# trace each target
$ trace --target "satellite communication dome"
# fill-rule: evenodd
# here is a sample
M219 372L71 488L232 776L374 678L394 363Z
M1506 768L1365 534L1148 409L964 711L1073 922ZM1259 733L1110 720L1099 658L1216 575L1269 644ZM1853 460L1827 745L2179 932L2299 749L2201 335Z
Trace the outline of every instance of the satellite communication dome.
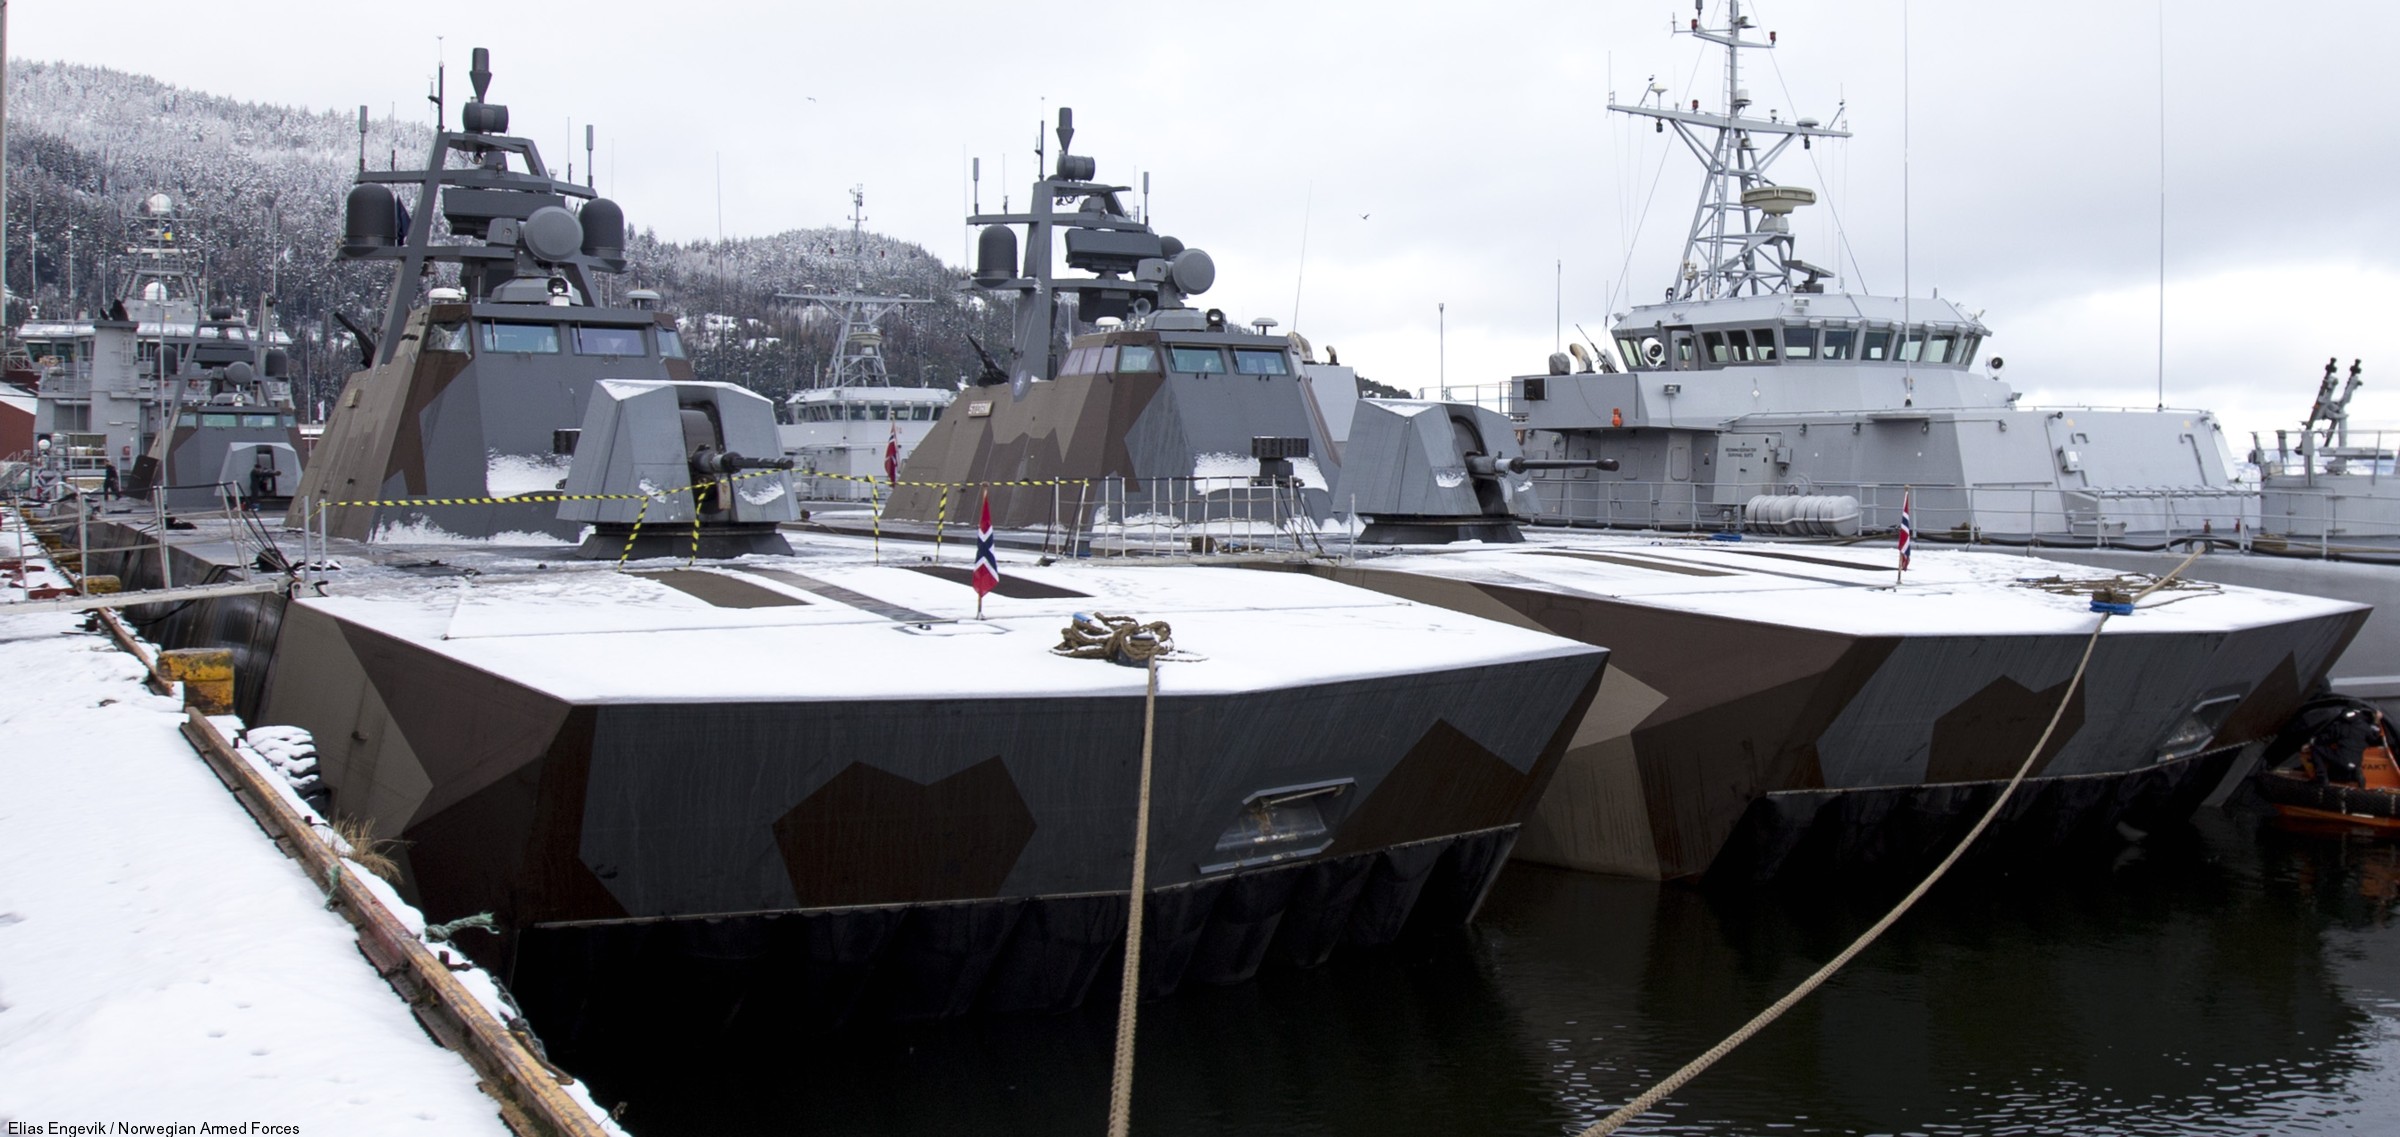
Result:
M145 199L143 205L146 212L154 216L165 216L173 211L173 199L168 195L160 191L151 195Z

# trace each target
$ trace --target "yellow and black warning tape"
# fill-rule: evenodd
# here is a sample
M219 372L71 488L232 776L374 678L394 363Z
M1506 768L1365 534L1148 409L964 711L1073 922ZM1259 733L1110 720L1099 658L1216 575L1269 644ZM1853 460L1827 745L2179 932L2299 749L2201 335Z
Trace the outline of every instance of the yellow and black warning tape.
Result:
M727 482L788 472L779 470L749 471L719 479L645 493L590 494L541 493L502 497L411 498L326 501L319 508L354 507L380 507L466 506L502 504L550 504L573 501L638 501L661 500ZM1087 485L1092 479L1059 478L956 482L907 481L889 482L879 477L788 471L794 477L861 482L877 486L931 488L944 492L958 488Z
M542 493L503 497L417 498L323 501L317 504L315 513L338 507L408 508L417 507L535 504L551 504L573 501L634 501L640 503L618 562L621 567L631 556L651 503L713 487L721 488L731 482L788 473L793 476L866 483L870 486L927 488L939 490L935 536L935 556L938 561L946 527L948 498L952 489L1089 485L1092 479L1057 478L958 482L894 481L868 476L762 469L646 493L589 494ZM690 559L696 562L701 538L699 513L694 512ZM881 507L879 499L874 507L875 539L879 559Z

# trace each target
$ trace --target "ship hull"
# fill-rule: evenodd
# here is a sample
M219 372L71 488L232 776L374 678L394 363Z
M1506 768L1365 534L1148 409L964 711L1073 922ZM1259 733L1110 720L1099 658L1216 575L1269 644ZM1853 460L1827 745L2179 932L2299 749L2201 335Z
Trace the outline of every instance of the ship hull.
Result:
M805 668L790 678L790 699L694 697L688 685L662 681L654 696L563 697L487 658L474 663L357 613L374 607L301 599L287 608L260 718L313 732L335 813L375 821L377 834L399 837L405 892L436 922L492 912L502 934L462 942L549 1016L601 1014L621 976L650 973L668 990L696 975L760 973L773 991L807 992L818 1016L934 1017L980 1010L1057 1010L1077 1003L1122 930L1147 712L1139 684L1047 697L977 697L919 670L893 676L888 697L813 697ZM1389 943L1432 892L1436 922L1455 925L1473 909L1566 749L1568 724L1596 691L1605 653L1580 650L1338 681L1182 692L1171 679L1156 702L1148 899L1160 936L1145 986L1161 994L1188 982L1238 982L1271 958L1311 964L1338 945ZM1263 800L1313 792L1323 831L1279 843L1273 823L1241 828ZM622 636L624 656L576 660L581 668L658 668L657 646ZM1125 671L1095 661L1070 665L1110 685Z
M1788 873L1911 861L1925 841L1964 830L1955 820L2025 764L2063 701L2060 725L2028 768L2034 786L2010 814L2013 828L2072 835L2179 819L2216 787L2198 751L2221 756L2271 736L2325 673L2366 617L2359 609L2244 627L2102 637L2083 683L2067 690L2086 643L2085 634L1850 634L1792 623L1725 617L1565 589L1449 578L1368 563L1319 571L1341 581L1612 647L1610 671L1516 849L1518 858L1564 867L1648 878L1769 878ZM2194 713L2215 721L2195 741L2167 743Z

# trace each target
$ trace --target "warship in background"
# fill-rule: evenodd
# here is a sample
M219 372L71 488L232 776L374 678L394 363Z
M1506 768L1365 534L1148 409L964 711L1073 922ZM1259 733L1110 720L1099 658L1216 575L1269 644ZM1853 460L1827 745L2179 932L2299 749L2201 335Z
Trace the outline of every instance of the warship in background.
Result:
M1273 332L1273 319L1253 320L1248 328L1186 302L1212 288L1217 268L1208 253L1157 231L1125 202L1133 187L1099 182L1095 157L1072 152L1073 110L1059 110L1057 165L1034 182L1026 212L970 215L968 224L981 227L973 284L986 292L1015 295L1012 339L909 458L898 486L884 516L939 523L946 503L934 483L989 483L995 525L1038 526L1068 513L1101 525L1162 516L1201 526L1230 522L1312 530L1333 520L1341 456L1336 440L1358 395L1349 369L1315 367L1303 340ZM1058 262L1088 276L1062 276ZM1025 230L1021 261L1015 225Z
M1799 257L1790 218L1818 195L1771 179L1768 169L1794 144L1847 136L1838 121L1754 116L1742 53L1769 50L1736 0L1724 26L1677 29L1725 50L1723 110L1661 105L1658 92L1608 108L1676 133L1705 168L1687 240L1664 300L1614 315L1610 344L1551 358L1546 374L1509 378L1493 393L1535 459L1615 458L1618 468L1537 471L1543 524L1840 541L1895 528L1905 499L1921 540L2038 548L2052 559L2124 571L2165 572L2196 544L2213 551L2185 571L2190 578L2317 595L2400 612L2400 576L2377 564L2400 539L2400 512L2381 483L2390 460L2342 452L2343 416L2358 375L2337 396L2330 368L2296 445L2252 443L2261 484L2239 479L2223 426L2208 410L2025 407L1985 342L1995 333L1980 317L1945 297L1875 296L1836 290L1837 274ZM2400 709L2400 615L2374 614L2327 679L2332 691Z
M141 243L131 248L118 296L106 314L97 319L27 320L17 333L41 374L34 432L49 440L48 463L87 492L100 492L113 468L128 495L160 492L168 509L217 508L227 497L276 508L288 500L300 477L304 452L289 377L288 337L272 326L272 307L262 304L252 320L241 319L232 305L211 302L191 255L189 231L170 196L159 192L144 199L140 212Z
M889 477L892 469L923 440L957 392L949 386L895 386L883 350L882 318L906 307L931 303L927 298L871 295L866 291L863 189L853 188L852 231L848 262L850 289L831 293L778 294L778 299L795 300L831 314L838 323L835 354L811 386L786 400L787 421L778 428L783 452L797 460L800 472L828 476L806 479L808 495L822 500L867 500L878 495L872 482Z
M363 172L349 197L343 255L393 264L390 304L341 396L287 523L310 550L288 560L320 590L190 601L149 626L169 646L235 646L240 709L250 721L308 728L333 810L401 840L402 890L435 922L491 912L500 934L459 946L495 968L554 1044L583 1045L659 1023L773 1031L854 1015L918 1017L1076 1006L1123 948L1144 738L1155 737L1142 990L1242 981L1268 963L1300 965L1468 919L1500 868L1604 670L1604 649L1298 575L1248 578L1192 566L1016 565L988 598L959 564L883 562L869 541L819 534L776 556L799 509L769 401L732 385L690 382L663 312L597 305L597 275L619 270L620 211L547 173L531 140L510 135L478 48L473 98L415 171ZM1169 619L1180 652L1161 668L1151 736L1143 670L1057 654L1061 629L1092 611ZM205 525L170 548L175 579L202 580L248 558ZM162 583L148 556L95 555L135 590ZM456 285L426 279L432 265L457 265ZM410 212L384 187L415 186ZM675 560L619 566L656 549Z
M1034 483L993 494L995 522L1038 527L1065 513L1068 530L1095 534L1138 514L1187 539L1158 542L1157 549L1203 551L1239 495L1282 485L1298 489L1287 519L1364 522L1352 558L1302 557L1306 572L1611 649L1611 665L1516 853L1546 863L1653 878L1767 878L1802 872L1911 867L1945 851L2034 747L2083 651L2094 594L2130 583L2073 566L1980 554L1925 554L1907 589L1895 591L1891 553L1881 550L1797 550L1616 535L1532 524L1557 517L1556 489L1616 479L1644 453L1561 453L1493 410L1449 402L1357 398L1355 382L1321 382L1294 341L1185 304L1214 280L1214 265L1130 215L1087 157L1071 152L1071 117L1062 111L1058 168L1036 183L1029 212L980 216L978 286L1016 294L1016 335L1004 363L947 414L904 473L904 480ZM2217 790L2325 674L2366 613L2350 603L2192 586L2159 611L2117 621L1995 843L2024 850L2099 839L2181 818ZM936 521L937 495L903 486L885 515ZM1297 531L1283 535L1286 552L1322 553ZM1430 543L1479 540L1482 550Z

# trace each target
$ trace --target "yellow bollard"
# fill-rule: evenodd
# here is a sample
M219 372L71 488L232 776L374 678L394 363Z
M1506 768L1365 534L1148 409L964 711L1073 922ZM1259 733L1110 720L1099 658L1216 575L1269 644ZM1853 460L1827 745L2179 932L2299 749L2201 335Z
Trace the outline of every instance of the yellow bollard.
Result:
M234 674L231 650L223 648L195 648L164 651L160 655L160 664L165 673L182 684L184 705L203 714L229 714L233 712Z

